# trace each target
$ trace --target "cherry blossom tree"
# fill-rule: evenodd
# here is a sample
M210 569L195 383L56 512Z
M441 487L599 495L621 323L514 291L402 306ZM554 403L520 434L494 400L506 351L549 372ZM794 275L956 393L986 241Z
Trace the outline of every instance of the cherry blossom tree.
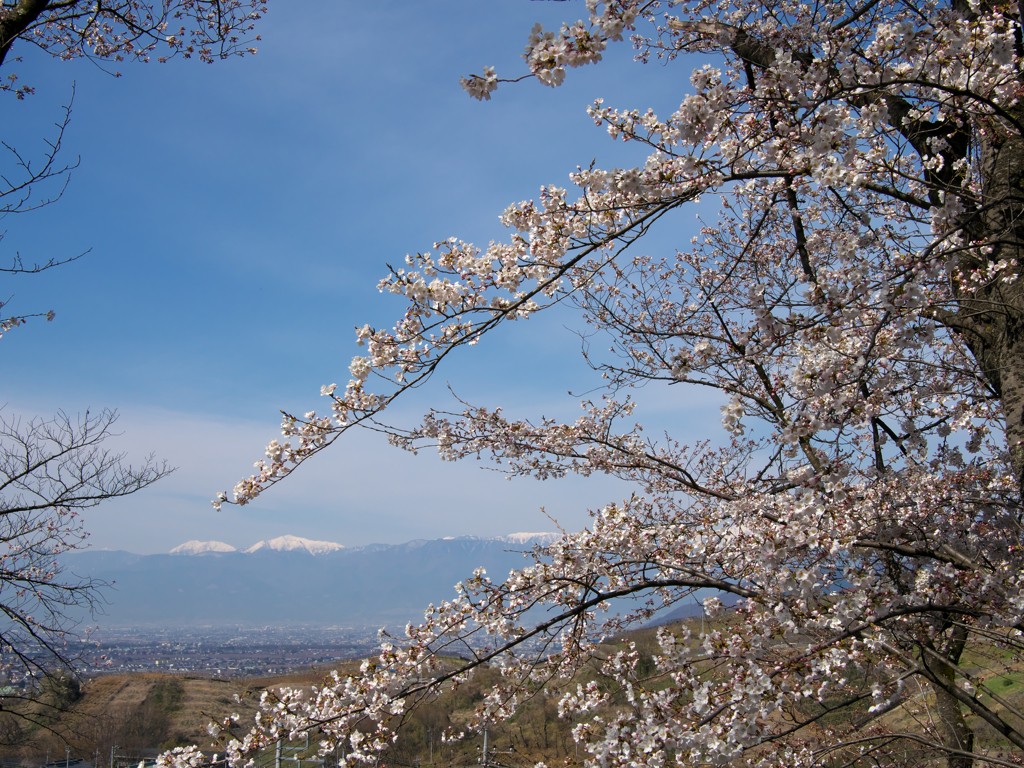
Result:
M234 766L282 736L321 733L324 752L344 743L348 762L377 762L409 709L489 663L503 674L469 728L511 717L525 699L595 663L625 694L627 706L607 709L607 687L581 685L561 694L559 707L591 765L1021 765L1024 746L1024 711L999 691L1000 660L1021 660L1024 624L1024 291L1018 278L1024 233L1024 128L1021 15L1017 3L979 0L848 0L812 2L587 0L588 20L529 33L526 75L556 88L571 68L599 62L606 47L630 36L640 59L684 67L687 53L701 56L673 114L594 103L588 114L611 138L645 146L650 154L642 168L579 167L567 189L552 185L503 212L510 236L483 249L453 238L407 258L378 287L406 298L407 309L392 328L361 327L346 387L325 386L326 412L287 417L255 473L213 503L248 503L357 426L385 429L401 449L435 447L446 460L488 455L512 476L608 473L634 483L636 493L593 512L592 526L537 551L535 563L498 584L479 572L354 677L336 677L310 695L289 691L264 697L263 713L251 728L228 721L212 726ZM491 330L568 301L578 306L582 323L612 339L611 354L586 358L605 385L575 422L515 419L489 404L432 412L413 428L386 422L386 406L427 379L459 348L486 342ZM659 385L721 392L724 440L690 442L641 430L633 387ZM734 611L703 629L662 629L654 675L641 676L632 650L594 661L596 639L710 588L707 615L721 618L725 594L739 601ZM643 236L670 223L675 212L711 194L720 201L719 212L673 252L647 252ZM477 99L489 99L503 79L489 68L461 83ZM467 667L446 673L438 654L473 647ZM633 613L613 618L602 612L613 598L635 598ZM194 765L198 753L184 749L164 761ZM526 640L545 642L542 654L519 650ZM985 747L974 735L981 726L996 737Z
M149 61L154 54L161 63L174 56L196 57L205 62L256 51L254 25L266 10L264 0L1 0L0 5L0 65L6 63L12 47L30 44L62 59L85 58L115 63L127 60ZM33 92L33 86L18 85L18 75L9 72L0 83L0 91L12 91L20 99Z

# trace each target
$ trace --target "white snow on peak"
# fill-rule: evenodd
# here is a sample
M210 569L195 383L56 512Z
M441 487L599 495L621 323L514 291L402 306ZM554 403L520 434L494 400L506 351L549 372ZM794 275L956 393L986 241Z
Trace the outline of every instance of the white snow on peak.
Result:
M552 532L519 532L496 538L499 540L509 544L523 545L528 544L546 545L555 541L561 538L561 534Z
M191 540L170 550L170 554L177 555L194 555L207 552L233 552L237 551L235 547L219 541L205 541Z
M250 553L266 548L281 551L305 550L315 555L344 549L343 545L334 542L316 541L290 535L286 535L272 539L260 541L243 552Z

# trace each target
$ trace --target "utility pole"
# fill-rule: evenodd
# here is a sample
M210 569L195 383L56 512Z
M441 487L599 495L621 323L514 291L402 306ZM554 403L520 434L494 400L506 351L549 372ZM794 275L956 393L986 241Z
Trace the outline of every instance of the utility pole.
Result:
M119 748L119 745L114 744L111 748L110 768L114 768L114 758L116 750Z
M65 749L66 755L66 768L70 767L69 766L69 759L70 747L66 745Z

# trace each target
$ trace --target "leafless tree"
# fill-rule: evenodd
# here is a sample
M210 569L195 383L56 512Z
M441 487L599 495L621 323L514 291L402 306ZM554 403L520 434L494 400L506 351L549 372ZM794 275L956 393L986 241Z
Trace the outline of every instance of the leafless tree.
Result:
M73 669L80 658L75 630L80 618L97 610L102 583L67 571L60 562L61 554L81 548L86 537L80 513L102 502L137 492L169 473L169 467L149 457L136 467L126 463L124 454L113 452L106 447L117 414L107 410L74 418L62 412L51 419L6 417L0 412L0 648L5 672L12 681L58 669Z
M35 211L60 199L70 180L70 172L78 166L78 159L68 162L58 158L66 130L69 126L74 93L72 89L72 95L55 125L56 130L51 137L44 139L45 146L40 154L30 157L6 141L1 141L3 160L0 160L0 221L10 215ZM54 257L42 262L25 263L19 253L15 253L7 266L0 266L0 274L35 274L78 259L88 251L67 257ZM0 335L34 317L44 317L51 321L54 316L53 310L0 318ZM0 299L0 312L9 302L11 297ZM6 232L0 232L1 242Z
M162 62L174 57L195 58L205 62L256 53L255 23L265 12L264 0L59 0L0 0L0 95L9 94L21 101L35 92L35 87L22 83L10 66L22 61L18 55L10 56L12 48L32 47L62 59L88 58L103 67L129 60L147 62L154 58ZM70 179L70 171L78 166L78 157L70 161L60 157L63 139L70 120L74 91L41 150L31 152L0 140L0 217L36 210L60 199ZM29 266L16 253L7 268L0 267L0 273L34 273L75 260L83 254L52 258ZM54 318L53 310L0 317L0 335L34 317ZM0 297L0 313L11 299Z

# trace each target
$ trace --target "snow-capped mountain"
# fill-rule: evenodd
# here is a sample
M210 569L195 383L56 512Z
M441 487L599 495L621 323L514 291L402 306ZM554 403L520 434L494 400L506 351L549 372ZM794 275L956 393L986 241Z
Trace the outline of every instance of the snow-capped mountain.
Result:
M495 540L502 541L509 544L528 546L541 545L541 546L549 544L561 538L561 534L552 532L536 532L532 533L524 532L510 534L505 536L495 537Z
M204 542L196 540L191 540L170 550L170 554L175 555L195 555L210 552L236 552L236 548L223 542L215 541L208 541Z
M344 545L333 542L311 540L291 535L284 535L273 539L261 541L241 551L243 553L252 553L262 550L289 552L304 550L313 555L325 554L345 549ZM521 532L495 537L479 537L475 536L445 537L443 541L491 541L526 548L538 545L546 545L560 538L562 534L551 532ZM214 541L204 542L193 540L171 549L170 554L177 555L195 555L213 552L238 552L237 548L222 542ZM369 545L374 548L389 547L394 545ZM405 546L412 546L416 542L408 542ZM361 550L366 548L358 547L352 549ZM422 540L421 544L428 543Z
M65 552L60 561L71 572L116 586L106 592L104 626L239 626L288 625L403 627L408 621L421 622L425 606L456 597L453 585L469 578L479 566L499 583L513 569L528 563L520 553L557 535L520 533L496 538L466 537L347 547L288 535L262 542L243 552L223 543L193 541L175 548L175 554L141 555L117 551Z
M343 545L334 542L316 541L289 535L285 535L273 539L261 541L244 550L245 553L250 553L267 548L277 551L286 551L305 550L314 555L345 549Z

